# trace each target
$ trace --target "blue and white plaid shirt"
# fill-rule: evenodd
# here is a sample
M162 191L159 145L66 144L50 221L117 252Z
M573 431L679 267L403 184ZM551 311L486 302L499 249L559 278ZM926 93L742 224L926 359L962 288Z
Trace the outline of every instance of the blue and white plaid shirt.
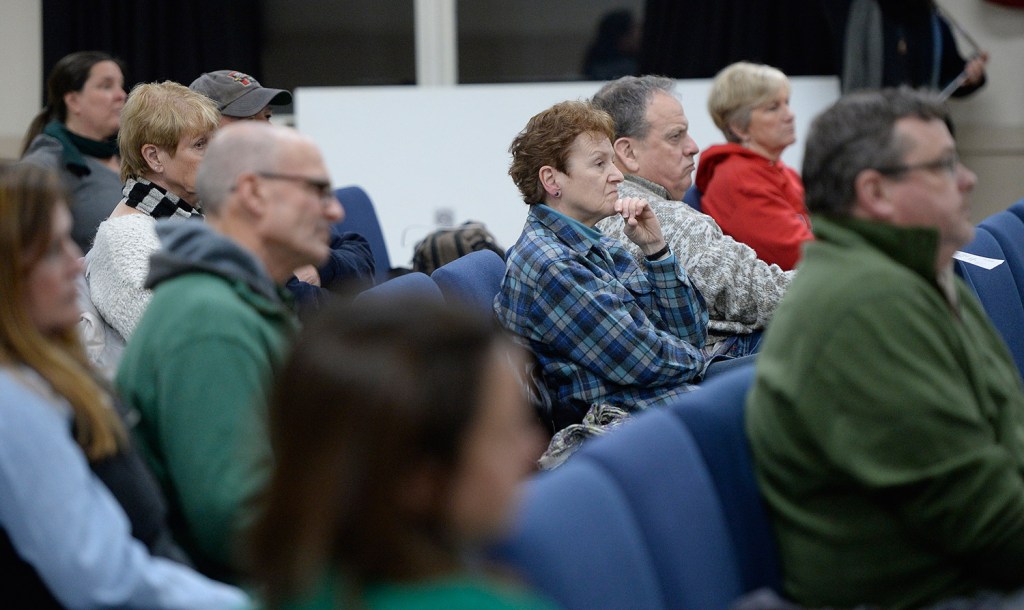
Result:
M522 235L508 253L506 273L494 306L499 321L536 353L547 390L554 402L556 422L579 421L592 403L606 403L634 410L669 402L676 396L693 388L688 383L705 368L705 356L702 351L707 335L708 313L703 299L673 255L662 261L644 263L644 270L619 241L588 229L542 204L531 206Z

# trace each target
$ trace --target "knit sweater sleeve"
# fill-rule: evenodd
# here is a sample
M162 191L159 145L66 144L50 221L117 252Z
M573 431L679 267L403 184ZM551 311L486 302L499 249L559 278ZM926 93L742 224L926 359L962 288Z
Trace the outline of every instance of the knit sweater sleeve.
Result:
M660 221L664 237L694 285L704 297L711 321L710 328L717 333L745 333L764 328L772 317L794 276L795 271L785 271L778 266L761 261L752 248L724 234L712 218L693 210L683 203L654 199L649 199ZM601 227L607 234L618 237L622 234L623 223L620 217L613 217L602 221ZM643 254L635 244L623 242L632 255L642 264Z
M152 293L143 286L148 273L150 256L161 247L155 231L155 220L144 214L130 214L109 219L101 224L97 232L95 243L87 258L88 263L86 271L89 280L90 296L96 308L103 317L125 340L129 339L149 302Z

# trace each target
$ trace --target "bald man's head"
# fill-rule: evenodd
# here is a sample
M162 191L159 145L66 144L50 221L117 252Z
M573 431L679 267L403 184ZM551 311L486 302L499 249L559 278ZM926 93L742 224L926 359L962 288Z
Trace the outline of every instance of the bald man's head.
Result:
M299 145L314 146L311 140L291 128L253 121L245 121L228 125L218 131L212 141L205 155L197 175L197 190L205 213L217 215L234 189L239 177L244 174L274 173L279 170L280 161L291 147Z

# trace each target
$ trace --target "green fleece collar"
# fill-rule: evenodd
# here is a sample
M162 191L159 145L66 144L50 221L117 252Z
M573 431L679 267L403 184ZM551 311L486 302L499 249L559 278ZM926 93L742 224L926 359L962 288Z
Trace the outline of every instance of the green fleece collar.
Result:
M930 281L934 282L936 278L935 264L939 242L939 233L935 228L899 227L884 223L854 218L839 218L820 215L813 215L812 220L813 232L818 239L842 245L850 245L860 242L865 242L890 258L909 268Z

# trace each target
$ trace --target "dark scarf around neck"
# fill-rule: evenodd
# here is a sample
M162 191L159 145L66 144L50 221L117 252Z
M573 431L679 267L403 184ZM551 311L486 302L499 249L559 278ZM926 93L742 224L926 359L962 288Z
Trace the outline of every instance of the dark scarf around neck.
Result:
M124 198L121 202L155 218L177 217L182 218L204 218L199 210L177 196L145 179L139 178L135 179L129 178L125 184L122 191Z
M100 141L84 137L73 133L67 129L66 125L54 119L43 128L43 133L57 139L63 147L63 160L65 165L70 171L78 176L88 175L91 171L88 166L84 157L85 155L101 159L109 159L119 153L116 138Z

